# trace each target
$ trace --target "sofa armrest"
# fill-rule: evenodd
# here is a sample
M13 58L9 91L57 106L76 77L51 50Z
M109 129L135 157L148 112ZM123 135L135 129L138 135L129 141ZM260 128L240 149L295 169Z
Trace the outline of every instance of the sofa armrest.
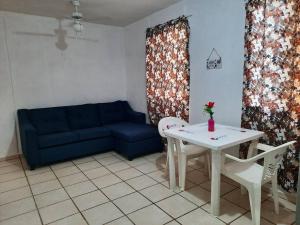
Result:
M134 111L127 101L120 101L124 110L125 110L127 116L129 120L130 121L136 123L140 123L145 124L146 122L146 117L145 113L138 112Z
M31 123L27 115L27 110L18 110L18 116L19 128L22 151L31 169L34 169L39 163L38 141L38 137L36 129Z
M146 122L146 117L144 113L132 111L129 111L128 114L130 121L134 122L135 123L140 123L145 124Z

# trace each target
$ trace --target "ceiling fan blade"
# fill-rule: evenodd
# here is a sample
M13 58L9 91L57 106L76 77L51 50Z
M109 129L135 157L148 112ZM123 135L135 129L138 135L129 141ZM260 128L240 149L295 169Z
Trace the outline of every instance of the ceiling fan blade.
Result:
M87 38L79 37L67 36L66 38L70 39L77 40L85 41L92 42L96 43L100 41L98 40Z
M102 21L104 21L108 22L113 20L113 18L108 16L101 16L103 17L99 16L101 17L90 18L92 17L83 17L81 20L81 21L89 23L95 23L100 24L104 22Z
M75 22L71 21L66 24L64 24L64 26L69 27L71 27L72 28L74 24L74 23Z
M64 16L63 19L68 19L73 20L72 16Z
M15 32L15 34L20 35L27 35L34 36L38 36L42 37L40 36L45 37L54 37L57 35L51 34L40 33L28 32L17 32L19 31Z

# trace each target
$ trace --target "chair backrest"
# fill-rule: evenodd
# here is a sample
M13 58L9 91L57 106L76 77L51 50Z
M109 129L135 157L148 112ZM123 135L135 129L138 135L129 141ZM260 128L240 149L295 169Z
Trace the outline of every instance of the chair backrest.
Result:
M292 141L276 147L275 146L272 150L262 153L261 156L264 156L264 168L263 179L264 181L268 181L272 179L272 177L277 175L277 171L279 168L280 163L282 162L283 156L286 152L288 148L288 147L292 147L294 143L297 143L294 141Z
M164 118L159 121L158 128L159 132L162 137L166 137L164 131L169 129L183 127L190 125L185 121L176 117L167 117L165 118Z

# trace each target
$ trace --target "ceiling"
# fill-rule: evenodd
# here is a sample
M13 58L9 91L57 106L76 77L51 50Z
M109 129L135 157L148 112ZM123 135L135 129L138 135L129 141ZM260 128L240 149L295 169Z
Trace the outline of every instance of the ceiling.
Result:
M128 25L153 13L154 12L167 7L181 0L81 0L81 5L80 10L85 18L89 20L89 22L101 24L120 26L124 26ZM73 8L70 0L0 0L0 10L42 16L52 17L60 19L71 15Z

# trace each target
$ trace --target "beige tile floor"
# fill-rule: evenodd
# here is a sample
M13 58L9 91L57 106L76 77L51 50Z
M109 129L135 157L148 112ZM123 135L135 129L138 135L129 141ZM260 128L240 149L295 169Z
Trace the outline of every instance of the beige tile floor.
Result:
M240 195L239 185L226 178L222 178L221 197L221 216L213 217L210 213L210 182L202 165L196 160L191 160L189 164L186 184L187 190L183 192L177 190L172 192L168 187L168 178L164 171L165 158L163 154L155 154L129 161L114 152L109 152L44 167L31 171L27 169L25 160L19 159L0 162L0 225L40 225L44 224L55 225L98 225L102 224L113 225L161 225L165 224L174 225L178 224L187 225L220 225L224 224L241 225L251 225L251 219L248 197ZM262 197L262 225L289 225L294 223L295 212L285 207L286 203L281 205L279 216L274 213L273 203L268 194L264 193Z

